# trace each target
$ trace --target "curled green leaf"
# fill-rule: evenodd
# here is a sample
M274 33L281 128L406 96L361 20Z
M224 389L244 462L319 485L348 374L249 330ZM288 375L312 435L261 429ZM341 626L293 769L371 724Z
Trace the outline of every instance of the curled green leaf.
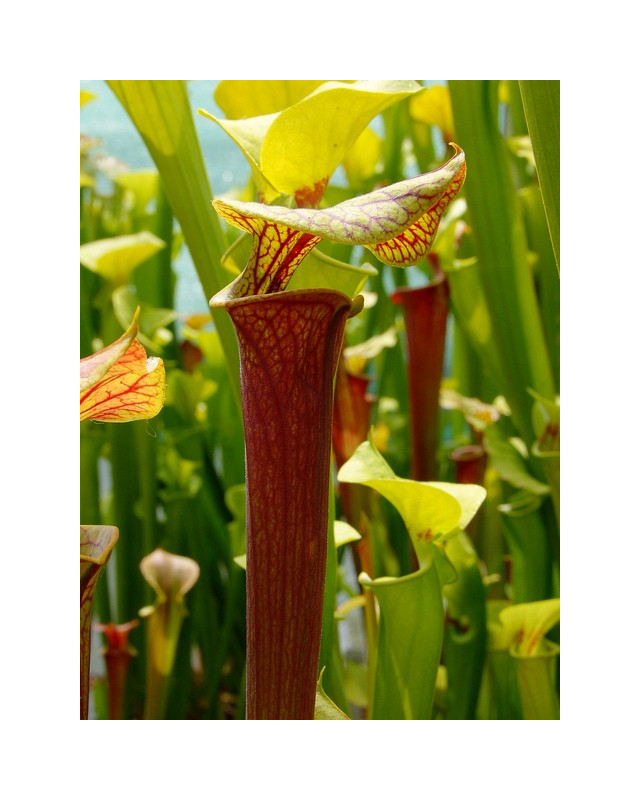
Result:
M258 104L254 101L230 103L227 88L222 86L223 102L234 116L249 117L242 119L218 119L204 110L198 112L217 123L241 148L251 167L260 198L271 203L281 194L293 197L299 206L317 206L323 195L328 181L348 151L373 118L402 99L421 92L423 88L415 81L396 81L325 81L314 87L312 82L305 82L291 90L291 85L303 82L268 82L271 98L263 96ZM286 84L279 89L273 84ZM251 111L258 116L248 116Z
M560 646L545 636L560 620L560 598L552 598L547 600L509 605L499 611L499 620L503 629L503 646L509 648L510 655L515 661L517 680L524 719L560 719L559 698L556 687L556 676Z
M373 488L394 505L404 520L421 565L430 563L434 554L431 547L432 543L446 540L468 525L486 496L484 487L471 484L456 484L440 482L423 482L400 478L392 470L372 442L370 437L369 441L361 443L351 457L338 471L338 480L347 483L359 483Z
M83 266L101 275L104 279L117 286L125 285L130 282L133 271L141 264L166 246L165 242L146 230L135 234L118 236L97 240L83 244L80 248L80 261Z
M362 538L360 533L352 526L346 522L341 520L334 520L334 534L335 546L339 547L352 542L358 541Z
M499 619L508 635L510 642L510 651L513 656L520 658L532 657L537 655L545 649L545 635L560 621L560 601L557 597L547 600L516 604L505 607L499 614Z

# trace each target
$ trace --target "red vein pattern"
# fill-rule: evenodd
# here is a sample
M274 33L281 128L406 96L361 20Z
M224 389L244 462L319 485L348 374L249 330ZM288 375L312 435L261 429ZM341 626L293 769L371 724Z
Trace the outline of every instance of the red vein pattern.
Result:
M434 171L392 185L328 208L291 208L230 200L216 200L212 202L219 215L233 225L251 233L254 238L254 248L251 259L241 276L224 292L217 296L216 305L223 305L225 298L283 290L303 256L322 238L334 242L368 247L384 264L406 267L415 264L430 249L444 213L463 185L466 174L465 154L455 145L456 153L449 161Z
M431 248L441 220L447 208L460 191L466 174L466 164L463 164L460 170L445 192L427 213L397 236L377 245L366 245L382 262L391 266L405 266L416 263L419 259L426 255Z
M241 357L242 397L246 447L247 499L247 719L313 719L321 633L324 586L326 564L333 383L345 322L352 308L349 298L339 293L320 290L303 290L236 300L227 306L238 335Z
M253 238L253 247L249 262L240 276L222 294L221 300L280 291L284 289L300 263L310 250L320 241L320 237L291 228L285 225L241 213L223 201L215 201L214 205L219 215L231 224L252 234Z
M147 359L145 348L135 339L126 352L109 369L99 381L80 394L80 420L91 419L106 422L123 422L141 419L149 419L157 415L162 408L164 401L165 374L164 365L161 359Z

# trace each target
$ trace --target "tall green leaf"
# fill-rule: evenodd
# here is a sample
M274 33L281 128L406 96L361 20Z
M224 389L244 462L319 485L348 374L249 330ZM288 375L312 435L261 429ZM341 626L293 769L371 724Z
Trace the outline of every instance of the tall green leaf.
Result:
M531 140L551 239L558 270L560 270L560 80L530 81L519 81L526 118Z
M449 81L456 128L456 137L467 156L468 172L465 187L469 215L478 257L478 268L503 369L504 384L501 388L512 410L514 422L525 441L532 442L531 414L532 403L527 391L530 387L545 397L554 397L555 390L532 273L528 261L525 228L511 175L508 151L499 127L498 81Z
M174 214L180 225L191 254L207 301L228 282L228 276L220 264L227 245L221 225L211 206L212 194L196 132L185 83L181 80L111 81L106 82L118 98L142 137L157 167L168 199ZM236 339L230 320L222 310L211 310L218 331L229 367L230 378L239 400L239 372Z

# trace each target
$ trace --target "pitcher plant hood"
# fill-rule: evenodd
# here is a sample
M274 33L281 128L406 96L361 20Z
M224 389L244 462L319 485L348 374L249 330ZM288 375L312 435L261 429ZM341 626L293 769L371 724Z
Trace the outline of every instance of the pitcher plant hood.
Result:
M453 143L455 154L446 163L435 170L391 185L327 208L291 208L225 199L214 199L213 205L219 215L232 225L251 234L253 238L253 249L245 269L231 284L214 296L210 302L211 307L224 306L227 301L255 294L271 293L284 290L299 264L321 239L337 243L362 246L368 249L383 263L391 266L404 267L416 264L431 248L442 216L463 185L466 169L464 152Z

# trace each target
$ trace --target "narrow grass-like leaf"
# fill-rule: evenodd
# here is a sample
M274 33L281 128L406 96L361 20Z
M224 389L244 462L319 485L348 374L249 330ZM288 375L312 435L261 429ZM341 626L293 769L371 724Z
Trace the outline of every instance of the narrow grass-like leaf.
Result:
M555 388L532 275L528 260L525 230L511 175L507 149L498 125L498 81L449 81L457 136L466 152L469 169L465 190L474 241L477 249L478 267L502 369L499 378L506 383L498 387L511 408L515 425L526 442L532 442L531 400L527 389L532 389L547 397L554 396Z
M533 81L519 80L526 118L530 133L549 230L558 269L560 271L560 80Z
M542 322L556 386L560 388L560 281L558 275L558 268L552 246L540 189L539 185L529 184L518 191L518 198L522 206L528 241L535 256L533 267L538 293Z
M451 305L457 322L483 369L492 379L496 387L505 387L508 381L500 354L500 349L486 299L476 257L462 261L456 261L451 268L446 269L451 295Z
M118 98L142 137L158 169L169 202L176 218L179 222L207 299L223 287L227 279L221 264L222 256L227 246L223 231L215 214L211 213L210 202L213 194L210 188L184 80L111 81L106 81ZM239 400L238 357L234 332L226 315L213 311L213 316L229 368L229 377Z
M446 719L475 719L476 710L485 660L487 635L486 602L486 589L483 583L478 557L469 538L462 531L445 544L446 555L456 571L456 580L443 586L443 593L447 603L446 625L444 633L443 656L448 676Z
M508 496L507 501L497 506L503 515L503 533L511 561L511 592L514 602L519 603L540 601L548 597L552 589L551 550L552 528L545 524L545 520L539 509L540 498L527 492L518 492Z

